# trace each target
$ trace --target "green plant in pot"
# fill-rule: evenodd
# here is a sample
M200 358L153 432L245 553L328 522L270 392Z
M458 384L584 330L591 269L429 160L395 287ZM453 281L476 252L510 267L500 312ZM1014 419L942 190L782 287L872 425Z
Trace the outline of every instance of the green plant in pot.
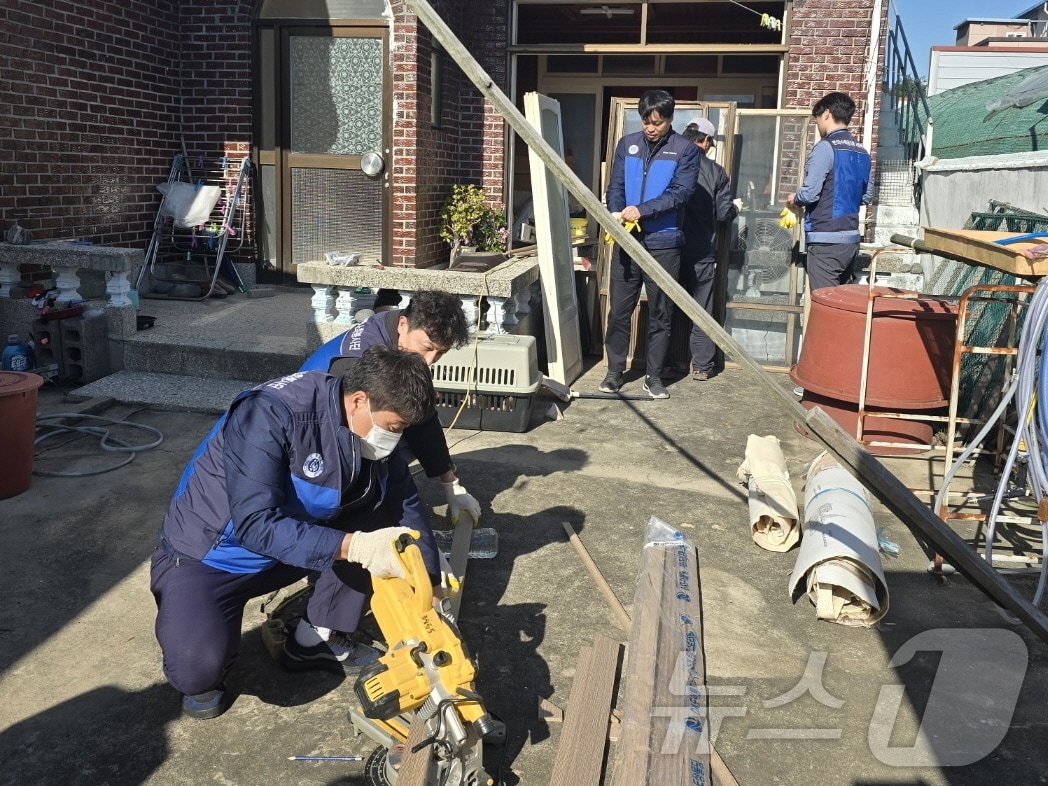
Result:
M502 253L506 250L507 226L505 216L501 209L487 206L485 192L479 186L471 184L455 184L440 213L440 235L451 247L451 263L454 264L460 254L466 249L487 252Z

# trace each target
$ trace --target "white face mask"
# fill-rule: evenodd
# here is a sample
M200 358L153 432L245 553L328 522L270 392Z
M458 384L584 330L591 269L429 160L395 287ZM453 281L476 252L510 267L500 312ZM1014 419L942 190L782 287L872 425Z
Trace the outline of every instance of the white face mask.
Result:
M369 416L372 422L372 427L367 434L361 440L361 453L365 459L376 461L388 457L398 445L401 435L382 428L375 424L370 405L370 399L367 403Z

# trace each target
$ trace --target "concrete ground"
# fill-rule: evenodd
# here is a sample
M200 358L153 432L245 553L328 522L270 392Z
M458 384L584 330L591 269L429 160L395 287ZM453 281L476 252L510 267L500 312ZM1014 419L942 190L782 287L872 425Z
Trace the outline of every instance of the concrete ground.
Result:
M708 382L675 381L668 401L575 400L556 422L542 417L551 400L537 399L527 433L451 431L448 437L465 485L484 505L483 525L499 530L499 556L470 564L462 614L462 632L479 664L478 687L490 709L507 722L510 736L503 766L509 784L547 784L561 731L537 716L540 698L566 708L580 648L599 634L627 640L564 534L561 521L572 523L620 600L631 609L645 524L653 514L680 528L699 548L703 602L703 636L716 748L740 784L948 785L1046 782L1048 747L1044 743L1048 648L1022 627L1010 625L975 587L959 574L940 586L926 574L927 558L906 527L875 503L877 522L902 553L884 561L891 611L873 630L818 622L807 598L792 602L786 587L797 553L765 553L750 539L745 490L734 477L750 433L779 436L801 501L804 470L821 448L795 433L791 421L739 370L729 370ZM165 441L117 470L85 477L34 476L30 490L0 502L0 594L7 604L0 630L0 784L140 784L362 784L363 764L288 762L291 754L365 755L375 746L346 722L352 686L331 675L285 674L262 646L258 603L246 609L242 655L230 681L237 700L224 716L207 722L180 718L178 697L164 680L152 627L155 608L148 587L148 560L159 523L184 463L214 420L214 416L116 406L100 414L154 426ZM56 439L40 446L34 467L51 471L79 471L113 464L122 457ZM62 390L41 389L41 412L70 411ZM422 478L419 489L438 522L443 498L439 486ZM909 458L895 462L918 483L928 484L929 463ZM594 391L604 371L598 363L573 387ZM1019 579L1023 592L1032 593L1032 579Z

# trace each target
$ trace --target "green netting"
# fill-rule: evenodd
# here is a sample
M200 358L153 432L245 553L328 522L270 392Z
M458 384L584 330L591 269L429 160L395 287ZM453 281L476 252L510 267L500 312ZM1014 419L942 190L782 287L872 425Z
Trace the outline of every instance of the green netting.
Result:
M958 412L961 416L984 421L996 405L1013 358L1000 355L966 353L961 356L958 398ZM1010 299L1015 296L1008 293L979 293L992 300L972 302L968 305L964 343L969 346L990 347L1014 346L1022 327L1027 309L1018 307L1013 326ZM1012 285L1028 283L1002 271L958 261L944 259L936 268L926 287L929 293L959 298L969 288L979 285ZM997 201L990 201L990 211L972 213L963 228L992 231L1029 232L1048 231L1048 216L1025 211Z
M934 131L931 155L943 159L1036 151L1048 149L1048 96L1021 107L1013 106L993 112L988 111L987 105L1004 97L1025 81L1037 76L1048 76L1048 65L1018 71L1014 73L957 87L929 97L928 102L934 122Z

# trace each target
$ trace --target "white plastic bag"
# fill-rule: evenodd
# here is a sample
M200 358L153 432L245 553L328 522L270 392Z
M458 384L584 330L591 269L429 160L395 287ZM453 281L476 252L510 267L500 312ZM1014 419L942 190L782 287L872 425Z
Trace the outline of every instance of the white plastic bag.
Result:
M176 226L187 228L199 226L207 221L221 193L220 186L195 186L189 183L178 181L170 181L159 184L156 189L164 195L160 213L172 217Z

